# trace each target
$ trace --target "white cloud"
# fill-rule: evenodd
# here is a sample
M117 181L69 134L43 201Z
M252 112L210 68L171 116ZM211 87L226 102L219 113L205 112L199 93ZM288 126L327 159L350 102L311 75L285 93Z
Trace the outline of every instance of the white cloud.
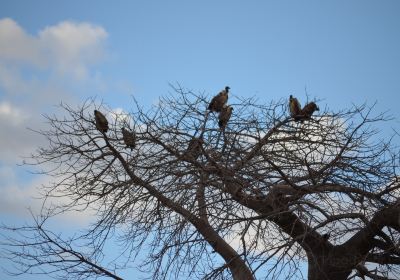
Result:
M4 166L0 168L0 179L2 182L0 201L0 214L5 214L17 218L30 218L30 211L35 215L40 214L43 204L43 199L41 199L40 188L43 184L47 186L51 183L51 177L43 175L37 176L27 184L19 181L14 169L8 166ZM95 211L88 209L80 211L75 211L67 212L57 216L57 220L80 225L86 225L93 219ZM51 198L46 201L45 207L49 207L51 205L67 204L69 201L67 197L60 196L56 198Z
M81 23L63 22L57 25L45 28L39 35L40 49L47 52L47 58L55 64L57 70L62 73L71 73L78 78L85 78L87 75L86 65L94 63L103 57L104 53L103 46L103 41L107 38L107 34L103 28L86 23Z
M27 34L25 32L16 22L8 18L0 20L0 59L4 59L12 61L21 61L32 64L37 65L41 65L40 57L37 52L37 43L35 39Z
M107 115L111 118L112 118L113 122L122 123L130 125L132 122L132 120L128 112L121 108L114 108Z
M20 124L23 120L27 118L28 116L23 113L20 109L14 106L7 102L0 102L0 120L7 120L10 124L15 125L16 125Z
M37 213L41 207L41 202L33 197L37 196L37 189L32 186L23 187L16 184L10 184L1 188L2 194L0 197L0 213L5 214L10 214L16 217L28 217L29 213L28 208ZM8 169L7 167L4 169Z
M55 106L61 102L73 103L74 97L83 92L93 92L95 85L88 83L79 83L82 79L89 78L90 66L102 60L106 54L104 44L108 34L102 27L85 22L81 23L66 21L61 22L55 25L46 27L35 35L28 34L17 22L9 18L0 19L0 125L1 129L0 146L5 148L0 150L0 158L4 165L4 161L17 163L21 161L20 156L25 156L42 143L42 138L26 129L29 128L39 130L45 128L44 120L41 114L53 112ZM94 76L98 76L98 71L94 71Z
M40 31L38 35L34 36L26 33L16 22L8 18L0 20L0 59L8 63L17 63L37 67L40 69L48 69L62 75L68 74L78 79L83 79L87 77L88 73L88 67L102 59L105 55L104 42L108 35L106 31L101 27L86 23L78 23L65 21L53 26L49 26Z
M22 174L16 165L22 162L22 156L28 156L38 147L48 145L44 137L27 129L42 130L48 130L42 114L55 112L55 106L62 101L72 105L82 93L92 94L97 91L98 78L102 73L94 67L107 56L107 50L105 46L108 34L102 27L90 23L65 21L44 28L35 34L30 34L11 18L2 18L0 22L0 145L0 188L2 195L0 199L0 213L11 214L22 216L28 214L26 208L30 207L37 211L41 206L41 200L31 199L38 194L37 187L49 183L49 177L33 176L28 177ZM75 220L75 213L71 220Z

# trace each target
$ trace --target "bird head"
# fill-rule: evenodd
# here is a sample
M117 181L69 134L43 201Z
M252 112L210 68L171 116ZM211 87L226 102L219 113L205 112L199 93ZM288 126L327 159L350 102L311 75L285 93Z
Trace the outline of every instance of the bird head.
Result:
M230 89L230 87L228 86L225 87L226 92L228 92Z
M294 98L293 97L291 94L289 98L290 100Z

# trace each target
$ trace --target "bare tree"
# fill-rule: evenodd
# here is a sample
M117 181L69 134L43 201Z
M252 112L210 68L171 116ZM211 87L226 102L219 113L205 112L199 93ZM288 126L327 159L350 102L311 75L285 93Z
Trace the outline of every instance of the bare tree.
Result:
M120 270L133 264L137 255L147 248L146 266L153 280L179 276L190 279L282 279L286 277L293 279L392 279L400 275L400 190L398 150L391 139L381 140L376 129L380 122L388 120L383 115L373 116L371 108L361 106L334 113L325 110L303 122L296 122L289 115L286 99L262 105L259 100L239 98L228 124L223 130L218 127L218 114L207 110L210 97L175 87L173 96L162 98L158 104L145 113L138 103L129 115L114 114L106 107L90 100L77 109L62 105L67 117L62 118L47 116L51 129L39 132L48 138L50 146L40 149L33 157L35 164L53 167L46 173L55 177L55 184L44 188L46 199L53 196L68 197L72 203L56 206L51 213L86 208L96 209L97 220L86 233L78 238L66 240L44 228L44 222L51 215L46 213L29 227L9 228L27 237L8 240L7 254L17 260L23 272L54 273L60 277L77 279L103 277L121 279L117 275ZM101 265L104 245L111 235L117 235L122 244L121 257L113 266ZM93 113L94 107L108 116L109 130L104 132L97 131ZM123 142L121 127L128 127L135 133L136 147L131 151ZM301 274L301 265L308 262L308 277ZM195 155L190 147L196 147Z

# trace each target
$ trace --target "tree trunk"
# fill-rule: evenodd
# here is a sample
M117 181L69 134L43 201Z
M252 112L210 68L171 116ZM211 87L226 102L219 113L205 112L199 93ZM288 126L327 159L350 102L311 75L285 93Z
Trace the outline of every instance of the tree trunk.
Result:
M337 265L337 259L329 257L316 256L309 259L308 264L308 280L346 280L351 273L352 269L347 266L343 266Z
M254 276L248 268L247 266L243 267L244 266L234 267L235 265L233 262L232 265L229 266L234 280L255 280Z

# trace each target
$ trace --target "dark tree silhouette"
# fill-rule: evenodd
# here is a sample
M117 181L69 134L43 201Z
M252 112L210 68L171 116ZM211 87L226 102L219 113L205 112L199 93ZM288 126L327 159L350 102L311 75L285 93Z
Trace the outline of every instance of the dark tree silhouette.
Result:
M236 98L237 104L229 104L235 109L224 131L218 127L218 114L207 110L211 98L176 87L172 96L162 98L158 104L146 113L138 103L129 115L111 118L110 109L91 100L76 109L62 105L67 117L63 118L47 116L51 130L39 132L48 138L50 146L39 149L33 157L35 164L53 167L47 173L55 177L55 184L44 189L46 198L61 195L70 199L71 203L53 208L51 213L69 211L81 206L96 209L97 220L84 235L66 240L46 229L44 222L51 214L45 213L31 226L10 229L26 237L10 239L7 254L17 261L22 272L54 273L60 277L80 279L105 276L117 279L121 270L134 264L138 253L148 255L143 267L151 271L151 279L177 278L198 279L291 279L396 279L400 274L400 199L400 183L398 178L399 154L391 139L381 140L376 127L386 119L384 115L372 116L372 108L361 106L334 113L326 109L301 123L290 117L287 99L263 105L259 100ZM113 234L122 242L121 257L112 265L102 265L103 247ZM109 128L107 133L97 130L93 116L93 107L108 114ZM121 130L128 122L136 135L136 146L131 152L124 143ZM200 139L196 148L196 156L187 156L189 143L194 139ZM308 276L302 275L300 267L308 263Z

